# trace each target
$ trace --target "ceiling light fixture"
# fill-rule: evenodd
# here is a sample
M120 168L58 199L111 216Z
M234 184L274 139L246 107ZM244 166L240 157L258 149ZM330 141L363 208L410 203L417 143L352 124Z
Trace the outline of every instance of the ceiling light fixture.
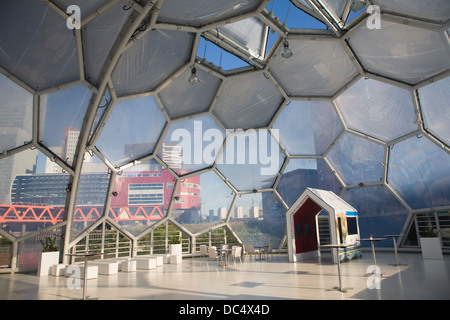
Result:
M351 5L350 6L350 10L356 12L362 10L366 5L366 1L364 0L353 0Z
M291 57L292 57L293 54L289 47L289 44L287 40L285 40L283 45L284 47L283 51L281 55L283 58L288 59Z
M191 72L191 74L188 81L192 85L198 84L200 81L196 74L196 68L194 67L192 67Z

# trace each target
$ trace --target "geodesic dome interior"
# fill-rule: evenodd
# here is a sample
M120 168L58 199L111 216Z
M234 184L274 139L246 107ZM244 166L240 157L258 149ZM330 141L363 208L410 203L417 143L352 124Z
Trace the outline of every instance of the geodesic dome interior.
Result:
M417 246L417 232L427 227L440 228L444 249L450 247L450 3L446 0L367 0L358 8L360 1L342 0L196 0L192 1L170 0L18 0L5 3L0 15L0 180L0 235L4 246L19 242L17 266L28 266L24 253L44 234L56 234L65 252L87 249L90 236L100 229L115 231L126 252L154 250L157 231L165 228L166 244L171 230L182 233L183 251L191 254L206 237L216 234L238 243L273 243L281 251L285 245L285 213L306 187L331 190L358 210L361 235L401 234L401 246Z

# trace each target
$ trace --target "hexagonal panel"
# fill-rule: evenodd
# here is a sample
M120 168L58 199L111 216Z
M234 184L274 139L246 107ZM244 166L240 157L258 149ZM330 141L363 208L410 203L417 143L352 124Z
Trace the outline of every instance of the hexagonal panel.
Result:
M188 25L199 27L200 26L208 24L214 21L223 20L232 16L239 15L254 10L261 2L261 0L240 0L218 1L213 1L195 0L187 2L180 0L166 0L161 9L158 16L158 22Z
M259 192L257 193L238 195L232 212L229 224L233 230L244 244L251 244L254 246L264 246L271 243L275 249L280 245L285 234L285 210L273 192Z
M0 22L2 50L0 50L0 65L32 87L37 90L41 90L79 79L78 61L76 40L71 29L67 28L66 21L51 9L41 2L19 0L6 3L0 14ZM20 33L20 37L15 36Z
M77 195L74 214L74 221L73 225L72 236L75 237L84 230L94 223L104 215L104 206L109 188L110 176L108 169L105 164L100 161L97 156L91 156L86 152L82 170Z
M411 84L416 84L422 81L446 70L450 69L450 61L448 52L441 36L438 31L434 31L388 21L382 19L380 29L371 30L364 24L350 36L349 42L363 66L367 71Z
M390 151L388 173L388 182L413 209L437 207L447 205L450 198L450 155L426 138L422 136L417 136L398 143L393 146Z
M195 171L209 167L213 165L221 150L225 139L225 133L209 115L172 123L164 138L164 140L157 154L160 159L164 161L167 165L179 175L183 175Z
M449 127L450 119L450 77L444 78L446 79L441 80L419 89L418 91L422 114L425 128L449 146L450 144L450 125Z
M283 97L276 88L272 82L262 72L257 73L250 73L234 77L227 79L216 104L213 110L214 115L222 122L227 129L243 129L266 127L283 101Z
M66 7L67 8L71 5L76 5L80 7L80 13L83 20L85 18L96 11L109 2L108 0L74 0L76 1L70 0L54 0L53 2L57 5L63 10L66 11ZM122 9L123 5L122 3L121 7Z
M384 148L383 146L362 138L350 133L346 133L331 150L326 157L345 183L348 185L370 182L379 182L382 178L383 174Z
M22 194L22 190L16 190L17 182L14 186L14 182L20 180L20 176L32 172L36 173L36 167L38 154L41 159L47 158L36 149L33 150L29 149L28 150L12 155L0 160L0 204L12 204L16 205L23 204L31 204L32 199L29 199L29 196L32 192ZM34 200L40 204L45 204L39 200ZM20 166L16 164L20 162ZM42 169L40 165L39 169Z
M191 74L191 69L187 69L184 73L179 76L158 94L164 107L171 119L173 119L198 113L208 111L209 108L215 96L221 80L213 75L197 67L196 70L197 75L200 81L198 84L192 85L188 81Z
M123 10L124 4L125 3L119 2L117 4L91 21L87 24L83 26L83 46L85 62L86 78L91 83L95 84L99 83L99 76L104 66L106 60L120 32L133 10ZM90 0L85 0L80 8L81 8L82 17L89 12L93 5ZM64 0L65 3L73 4L74 1L70 0ZM104 36L106 31L109 36ZM106 1L102 0L102 4ZM84 6L88 6L85 10Z
M240 131L228 137L224 151L218 163L217 168L230 182L238 191L255 190L267 188L271 188L278 174L280 168L284 161L284 155L281 151L278 144L267 130L249 130L245 131Z
M323 159L289 159L289 163L284 170L276 189L288 206L292 205L307 187L330 190L339 195L342 187L328 166Z
M422 18L434 21L443 22L447 21L450 15L450 3L446 0L374 0L373 3L379 6L382 12L395 12L406 15L415 17Z
M147 32L144 36L134 43L121 57L115 69L112 74L112 78L116 91L119 96L136 93L152 91L178 69L190 60L195 35L185 32L155 29Z
M287 94L291 96L325 96L330 97L356 76L358 75L358 70L338 40L318 38L316 40L302 39L288 39L289 47L293 54L291 58L287 59L282 57L280 51L283 50L283 43L280 44L279 53L270 67L269 70L280 84Z
M24 142L31 141L32 137L33 100L32 95L28 92L1 74L0 75L0 151L11 149L24 144Z
M385 141L389 141L417 130L417 125L413 123L416 121L411 95L409 91L380 82L375 80L362 78L348 89L336 99L337 105L348 127L355 130Z
M40 97L39 103L40 111L40 140L59 157L70 165L72 164L85 114L90 102L92 95L92 91L83 85L77 85L61 90L55 91Z
M156 160L151 159L127 169L116 175L108 216L135 236L143 232L152 225L165 217L173 195L175 179L168 171L164 170Z
M213 170L207 173L181 180L176 195L174 206L174 210L171 216L177 221L193 233L207 230L211 227L226 220L230 206L234 197L234 193L219 177Z
M393 195L387 187L380 186L369 187L350 189L344 191L342 198L358 210L358 221L361 238L367 238L371 235L391 235L400 234L408 217L409 212ZM392 247L392 239L387 239L377 243L377 246L384 247ZM370 246L369 242L361 242L361 245Z
M165 118L153 96L146 97L117 102L98 140L96 146L100 151L113 165L118 166L122 165L130 161L146 155L152 153L164 127L166 122Z
M273 128L279 130L279 136L282 146L287 150L290 155L319 155L324 153L343 130L342 125L335 111L331 102L313 101L291 101L284 108L274 123Z

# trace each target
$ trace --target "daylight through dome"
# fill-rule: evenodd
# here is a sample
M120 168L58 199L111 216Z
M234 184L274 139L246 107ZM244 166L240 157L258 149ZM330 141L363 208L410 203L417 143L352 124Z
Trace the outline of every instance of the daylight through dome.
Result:
M107 256L166 253L171 238L180 237L183 255L195 255L203 244L216 245L227 243L262 245L270 242L279 253L287 251L286 213L307 187L331 191L357 209L360 236L399 234L399 247L419 249L419 233L431 226L439 230L444 252L450 249L450 1L372 0L365 1L297 0L192 0L16 0L3 3L0 22L0 241L10 254L0 257L0 268L14 270L36 268L41 239L54 236L66 263L72 253L100 250ZM379 244L392 249L391 240Z

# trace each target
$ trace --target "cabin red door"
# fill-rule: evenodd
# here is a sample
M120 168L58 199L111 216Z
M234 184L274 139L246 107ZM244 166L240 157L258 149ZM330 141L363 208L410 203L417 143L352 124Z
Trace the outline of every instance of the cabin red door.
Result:
M315 218L322 208L315 203L315 202L308 198L305 202L297 211L294 215L295 240L296 248L296 253L300 253L314 251L318 250L318 244L316 232L316 220Z

